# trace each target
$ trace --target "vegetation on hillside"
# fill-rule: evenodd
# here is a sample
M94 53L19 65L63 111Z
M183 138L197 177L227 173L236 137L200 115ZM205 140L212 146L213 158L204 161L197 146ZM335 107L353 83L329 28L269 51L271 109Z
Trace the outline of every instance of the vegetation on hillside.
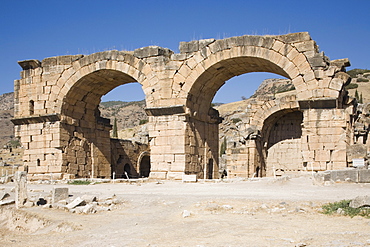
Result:
M224 154L226 154L227 145L227 141L225 136L223 139L223 142L221 143L220 150L220 157Z
M136 105L141 105L145 106L145 100L140 100L142 101L133 101L129 102L119 101L113 101L101 102L100 105L106 108L115 107L121 107L133 105L138 104Z
M359 77L357 76L360 74L362 74L370 72L370 70L366 69L353 69L349 71L347 71L347 75L348 74L353 78Z
M358 84L354 83L351 83L346 86L345 87L346 90L353 89L354 89L358 88Z

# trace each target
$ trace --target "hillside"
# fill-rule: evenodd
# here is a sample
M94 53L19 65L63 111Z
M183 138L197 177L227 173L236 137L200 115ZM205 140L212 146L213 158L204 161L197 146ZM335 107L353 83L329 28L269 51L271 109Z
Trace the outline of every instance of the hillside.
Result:
M346 86L350 96L355 97L356 93L356 90L360 99L358 99L360 102L362 97L362 103L369 103L370 101L370 70L364 69L354 69L347 72L350 74L353 79L352 79L350 84Z
M140 121L145 122L148 118L144 110L145 106L145 101L144 100L140 101L126 102L120 101L116 101L102 102L100 105L101 116L105 118L110 118L112 126L116 117L117 120L117 126L118 130L126 129L128 128L132 128L139 125Z
M14 93L10 92L12 93L8 93L1 95L0 96L0 147L3 148L3 146L7 144L14 136L14 126L11 121L14 115Z

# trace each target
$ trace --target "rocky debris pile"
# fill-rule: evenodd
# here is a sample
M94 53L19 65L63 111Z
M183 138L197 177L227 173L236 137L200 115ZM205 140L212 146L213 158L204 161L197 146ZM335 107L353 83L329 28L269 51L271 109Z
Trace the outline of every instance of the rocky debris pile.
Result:
M84 195L81 197L77 197L71 201L65 200L61 200L54 204L50 205L46 205L43 207L52 207L66 210L72 213L92 214L103 211L111 211L115 209L118 205L122 203L119 199L117 199L115 195L108 197L103 198L99 198L95 196L88 195Z
M352 200L351 201L349 205L349 206L353 208L357 208L370 207L370 196L359 196L357 197Z
M114 195L106 197L100 197L86 194L81 196L77 196L69 195L68 188L53 188L52 192L46 193L42 190L31 190L28 197L21 207L29 208L32 207L41 207L44 209L59 209L67 211L71 213L88 214L92 214L104 211L111 211L117 208L123 202ZM4 205L15 204L15 194L13 188L10 192L0 191L0 206Z
M2 191L0 191L0 206L12 204L16 203L15 202L14 198L11 198L9 193Z
M13 110L14 108L14 93L12 92L8 93L7 93L0 95L0 103L1 101L0 107L0 111L7 110Z

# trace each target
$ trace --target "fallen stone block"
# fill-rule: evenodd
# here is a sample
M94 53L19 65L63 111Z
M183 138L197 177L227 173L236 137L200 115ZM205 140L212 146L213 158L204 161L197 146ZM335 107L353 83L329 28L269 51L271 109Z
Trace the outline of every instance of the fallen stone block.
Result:
M64 205L64 206L68 204L68 201L66 200L61 200L56 203L59 204Z
M68 199L69 195L69 189L67 188L53 188L52 193L52 202L53 204L61 200L65 200Z
M183 219L184 218L189 217L191 216L191 212L187 210L184 210L182 214Z
M43 209L47 209L52 208L52 205L50 204L46 204L42 206Z
M370 183L370 169L362 169L358 171L359 179L358 177L358 182L361 183Z
M34 206L34 202L32 201L27 201L24 205L24 207L33 207Z
M182 175L182 182L197 182L197 175L193 174L195 175L184 175L186 174Z
M10 196L8 193L2 191L1 193L0 191L0 201Z
M68 210L73 209L79 206L83 206L87 204L86 203L82 198L78 197L75 199L70 203L66 205L66 207Z
M359 196L357 197L350 202L349 206L353 208L358 208L366 206L370 206L370 196Z
M5 201L0 201L0 206L7 205L15 203L15 200L3 200Z
M78 207L81 212L85 214L94 213L96 213L95 207L91 204L88 204L84 206Z
M343 170L331 171L331 179L336 182L339 181L356 182L358 182L358 170L352 169L354 170Z
M66 209L66 204L62 204L58 202L58 203L53 204L53 208L58 209Z
M97 209L97 211L111 211L111 209L112 208L108 207L99 206Z
M90 195L84 195L80 197L82 198L80 199L82 199L87 203L95 202L98 201L96 196Z

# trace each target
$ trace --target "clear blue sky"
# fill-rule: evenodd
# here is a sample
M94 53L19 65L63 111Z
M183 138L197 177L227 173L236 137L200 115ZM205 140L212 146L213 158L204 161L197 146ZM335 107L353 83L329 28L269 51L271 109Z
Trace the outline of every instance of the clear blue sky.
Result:
M179 41L190 41L195 39L220 38L243 35L275 35L295 32L308 31L321 48L330 59L349 58L352 65L349 69L358 68L370 68L370 0L355 0L351 1L337 0L290 1L284 0L253 1L243 0L212 1L208 0L165 1L121 0L78 0L48 1L0 0L0 94L13 91L13 81L19 78L20 67L16 61L31 59L41 60L47 57L72 54L89 54L110 49L130 50L151 45L156 45L169 48L178 53ZM249 97L258 86L264 77L271 78L275 75L242 75L228 82L216 96L215 102L228 102L238 100L243 96ZM143 99L143 95L138 84L132 86L123 87L102 100L120 100L127 101Z

